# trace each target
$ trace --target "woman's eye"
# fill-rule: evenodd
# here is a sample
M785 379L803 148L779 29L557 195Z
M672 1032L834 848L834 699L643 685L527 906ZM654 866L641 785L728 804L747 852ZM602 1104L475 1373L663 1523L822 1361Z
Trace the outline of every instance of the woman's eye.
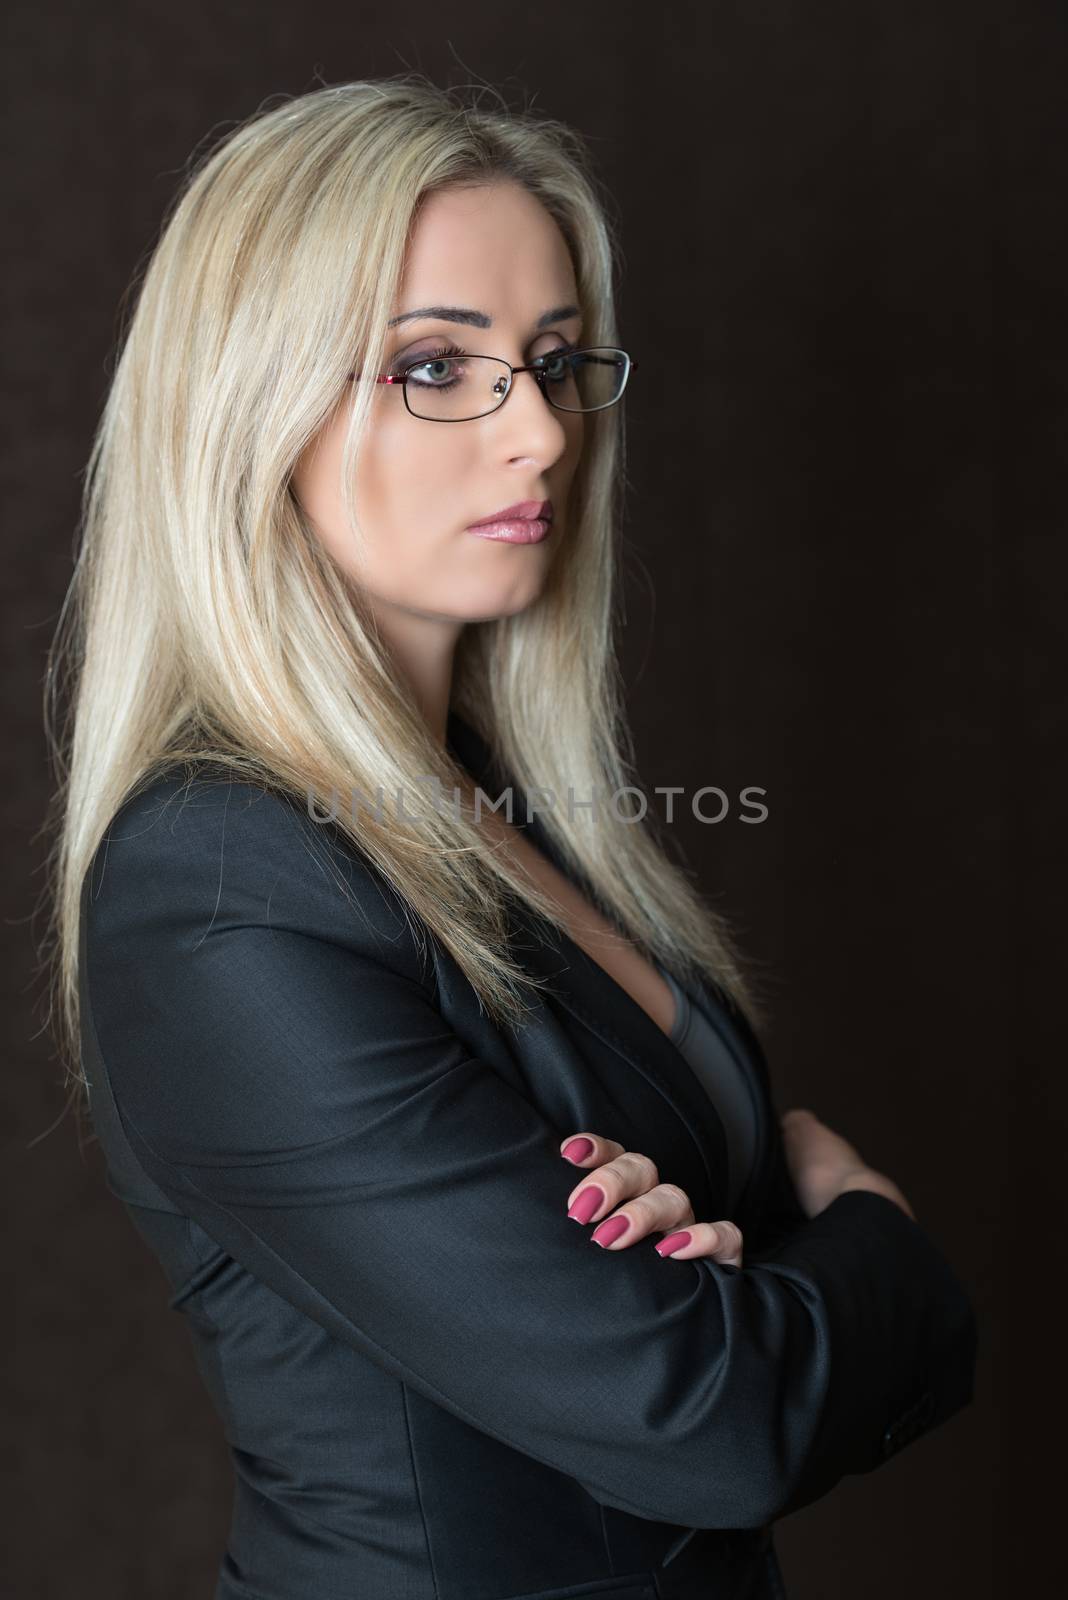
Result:
M576 347L571 344L548 352L541 358L544 362L546 375L549 381L558 382L569 377L571 365L570 358Z
M402 376L406 373L409 382L419 387L442 389L451 388L466 378L465 359L469 353L460 347L450 344L429 352L414 361L409 354L397 362L392 369L395 376ZM572 344L566 344L545 353L538 359L542 362L546 378L551 383L558 384L571 378L572 359L577 347Z
M406 356L393 367L394 376L402 376L406 371L409 381L421 386L432 387L447 387L462 376L462 358L468 353L457 346L449 345L425 353L422 357Z
M461 374L461 364L458 358L441 356L430 359L409 370L409 380L432 387L442 387L457 379Z

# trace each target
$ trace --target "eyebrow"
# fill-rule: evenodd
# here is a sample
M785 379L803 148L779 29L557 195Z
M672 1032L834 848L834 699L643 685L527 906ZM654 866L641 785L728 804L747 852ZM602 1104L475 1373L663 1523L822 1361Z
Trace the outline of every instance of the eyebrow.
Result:
M485 313L473 309L443 306L432 306L409 311L392 318L388 324L389 328L417 318L431 318L483 328L493 327L493 319ZM580 315L580 308L575 305L561 305L546 312L537 320L536 328L540 330L556 322Z

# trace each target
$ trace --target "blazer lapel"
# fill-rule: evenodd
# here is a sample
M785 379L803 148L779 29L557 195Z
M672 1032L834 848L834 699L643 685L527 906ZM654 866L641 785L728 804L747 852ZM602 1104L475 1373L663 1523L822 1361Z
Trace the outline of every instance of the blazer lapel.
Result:
M547 997L558 1004L634 1070L641 1073L671 1107L693 1140L711 1193L721 1193L727 1156L725 1131L715 1109L684 1059L665 1033L614 979L561 929L545 927L522 907L515 907L512 920L523 928L521 955L524 966L548 982ZM549 844L532 829L538 847L550 854Z
M711 1193L722 1194L727 1155L726 1132L713 1104L680 1051L637 1002L562 929L545 925L524 906L515 902L512 913L524 965L547 982L549 995L649 1082L674 1109L696 1147ZM761 1081L748 1056L761 1048L742 1018L740 1026L733 1011L724 1019L725 1000L702 979L696 985L679 980L693 1003L700 1005L737 1061L754 1105L757 1144L750 1176L736 1208L739 1220L748 1215L753 1195L758 1194L767 1144L767 1110ZM447 745L491 799L511 781L495 766L491 750L481 736L455 712L449 712ZM525 828L534 843L561 871L570 875L536 816ZM525 812L521 789L511 782L514 793Z

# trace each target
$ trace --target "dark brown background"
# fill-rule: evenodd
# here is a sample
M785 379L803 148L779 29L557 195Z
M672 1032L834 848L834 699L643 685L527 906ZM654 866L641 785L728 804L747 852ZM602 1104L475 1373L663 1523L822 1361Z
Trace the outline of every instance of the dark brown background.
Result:
M1056 1557L1061 1513L1038 1463L1061 1385L1063 1237L1051 1228L1062 1172L1061 1036L1038 1029L1040 1004L1064 989L1063 896L1043 893L1064 853L1056 801L1065 720L1063 523L1066 396L1064 201L1068 27L1063 6L761 1L654 5L453 0L453 5L143 3L70 8L51 1L9 10L7 64L4 506L5 776L0 801L11 894L3 923L11 1135L4 1153L17 1342L7 1369L8 1589L17 1596L161 1600L208 1596L229 1520L229 1460L161 1275L68 1119L41 1139L63 1107L58 1068L41 1022L31 914L42 885L40 823L49 784L40 711L44 654L69 577L81 474L111 366L119 302L195 144L277 93L418 68L443 83L484 80L582 128L618 207L626 255L621 329L641 369L628 396L629 482L626 670L644 784L766 786L768 822L681 823L670 832L706 890L737 922L775 1007L769 1050L782 1104L809 1104L896 1178L975 1294L983 1338L976 1404L884 1467L779 1525L778 1541L791 1598L1029 1594Z

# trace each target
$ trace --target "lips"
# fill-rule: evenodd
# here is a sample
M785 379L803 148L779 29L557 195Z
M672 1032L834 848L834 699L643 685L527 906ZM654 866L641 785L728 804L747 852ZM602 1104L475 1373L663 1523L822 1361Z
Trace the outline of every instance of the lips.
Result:
M550 500L527 500L510 505L472 523L468 527L477 527L510 521L543 519L551 522L553 515L553 506Z

